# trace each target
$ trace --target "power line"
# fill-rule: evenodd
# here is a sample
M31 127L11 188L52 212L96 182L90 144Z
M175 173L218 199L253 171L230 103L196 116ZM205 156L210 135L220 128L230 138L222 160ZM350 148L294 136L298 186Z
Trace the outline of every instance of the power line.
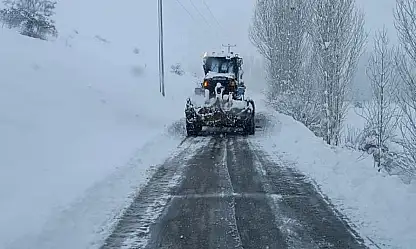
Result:
M194 16L191 13L180 0L176 0L177 3L184 9L191 18L193 21L198 22ZM191 3L193 7L197 12L203 19L205 23L208 27L208 28L211 27L211 26L201 13L197 7L193 4L192 0L191 1ZM212 29L208 29L207 32L212 31ZM217 30L215 30L216 35L218 36Z
M194 3L194 0L190 0L191 5L203 20L208 27L209 28L208 31L214 32L216 36L221 37L221 35L217 32L220 30L216 29L212 29L213 26L212 26ZM176 0L176 1L182 8L191 18L193 21L197 22L196 18L191 13L180 0ZM222 27L222 26L209 7L204 0L203 2L206 8L209 12L210 14L218 25L221 30L224 31ZM228 34L226 33L225 33L226 35Z
M194 0L190 0L190 2L193 7L202 18L207 25L212 28L212 27L204 16L195 5L193 1Z
M205 7L218 26L219 30L218 29L217 34L219 37L225 37L230 38L230 34L226 32L224 28L214 14L209 6L206 2L207 1L203 0L202 1L205 6ZM220 36L218 33L218 31L224 35L222 36Z
M207 3L206 4L205 0L202 0L203 3L210 14L215 21L221 29L223 29L222 26L211 10Z
M180 0L176 0L179 5L186 11L191 18L191 20L192 18L195 22L196 20L193 15L192 15L190 11L188 11L188 9L184 6Z

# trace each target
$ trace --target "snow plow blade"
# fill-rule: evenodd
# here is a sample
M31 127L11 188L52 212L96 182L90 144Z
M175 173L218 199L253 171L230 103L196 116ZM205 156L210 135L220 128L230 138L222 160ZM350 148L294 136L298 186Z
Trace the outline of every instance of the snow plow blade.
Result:
M202 131L202 127L206 126L209 127L217 127L222 128L226 127L237 128L242 128L244 135L253 135L255 132L255 126L254 122L255 110L254 101L250 100L236 101L222 103L222 100L218 99L213 103L203 105L199 107L192 103L190 99L188 99L185 111L186 119L186 129L188 135L197 135Z

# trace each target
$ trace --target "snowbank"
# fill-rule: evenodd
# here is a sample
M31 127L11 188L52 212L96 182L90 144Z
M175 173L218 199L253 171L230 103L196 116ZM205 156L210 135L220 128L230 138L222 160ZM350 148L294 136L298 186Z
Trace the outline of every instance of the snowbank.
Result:
M331 148L300 123L285 115L277 114L258 103L258 109L271 114L274 126L265 137L254 138L253 141L259 143L279 160L278 156L295 163L295 167L304 172L317 183L325 195L327 195L343 214L345 214L358 229L371 246L371 239L381 248L414 248L416 244L416 218L413 213L416 205L416 185L404 185L399 178L378 173L373 166L373 159L368 156L361 158L362 153L340 148Z
M89 44L82 49L72 48L58 42L54 43L31 39L8 29L0 29L0 183L0 248L5 248L13 242L26 240L29 236L35 236L53 216L57 217L60 213L86 194L87 189L100 184L105 179L126 167L126 162L138 154L137 150L149 142L163 135L164 128L184 115L185 98L193 92L194 84L190 76L175 76L167 72L166 85L167 98L161 98L159 91L157 72L145 67L145 60L130 51L118 57L126 59L122 62L118 61L112 62L112 52L104 59L109 46L103 47L100 59L93 56L101 46L95 45L95 53L87 53ZM178 137L159 145L154 145L153 149L157 148L159 154L141 156L164 158L182 137ZM135 175L130 176L131 186L137 186L146 179L145 169L151 165L136 163ZM115 186L102 194L109 195L119 187ZM125 196L124 190L116 195ZM87 212L94 213L94 210L79 210ZM104 205L98 208L107 210ZM85 232L90 227L84 227Z

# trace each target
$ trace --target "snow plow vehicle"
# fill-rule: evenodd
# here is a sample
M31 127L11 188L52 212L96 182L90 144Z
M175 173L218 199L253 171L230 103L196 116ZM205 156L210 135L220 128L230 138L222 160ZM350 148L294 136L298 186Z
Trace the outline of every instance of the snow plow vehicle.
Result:
M239 55L232 52L225 54L212 52L211 54L205 53L203 59L204 79L195 89L193 100L188 97L185 110L186 122L186 130L188 136L195 136L199 134L204 126L221 128L227 127L242 129L244 135L251 135L255 134L255 105L253 100L245 97L245 93L246 87L243 80L243 72L242 68L243 60Z

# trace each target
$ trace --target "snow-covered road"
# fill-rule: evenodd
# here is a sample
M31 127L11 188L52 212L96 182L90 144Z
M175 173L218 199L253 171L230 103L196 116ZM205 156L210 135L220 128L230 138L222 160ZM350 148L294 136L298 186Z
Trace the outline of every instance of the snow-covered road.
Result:
M220 135L210 135L187 139L181 146L181 152L161 165L148 183L135 198L101 248L267 248L365 248L363 241L334 208L315 188L304 175L287 166L283 161L272 160L264 149L250 137L243 137L236 134Z

